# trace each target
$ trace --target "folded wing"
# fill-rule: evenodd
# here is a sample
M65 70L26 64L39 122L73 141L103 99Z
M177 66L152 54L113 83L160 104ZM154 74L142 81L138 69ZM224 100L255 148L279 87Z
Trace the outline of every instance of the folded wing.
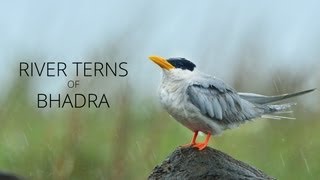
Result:
M188 86L187 91L189 98L190 102L199 109L202 114L208 117L213 120L217 121L221 123L240 123L246 120L251 119L257 117L261 115L263 111L250 102L242 100L236 91L219 79L212 78L210 79L202 79L200 82L199 80L192 84Z

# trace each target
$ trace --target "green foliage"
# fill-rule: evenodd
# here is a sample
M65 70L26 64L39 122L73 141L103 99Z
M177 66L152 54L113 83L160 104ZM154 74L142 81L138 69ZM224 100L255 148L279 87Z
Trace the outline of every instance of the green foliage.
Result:
M147 101L136 106L135 102L131 102L129 97L123 97L109 109L87 109L83 110L61 109L46 111L39 110L29 103L25 92L29 82L17 82L8 96L0 107L0 170L13 172L31 179L145 179L154 166L159 163L178 146L189 142L192 136L191 132L176 122L165 112L156 108L153 101ZM210 145L225 152L238 159L266 171L270 175L282 179L320 179L320 159L319 152L320 148L319 133L320 123L318 114L312 114L304 112L297 112L298 120L257 120L252 123L248 123L236 129L226 131L222 136L214 137Z

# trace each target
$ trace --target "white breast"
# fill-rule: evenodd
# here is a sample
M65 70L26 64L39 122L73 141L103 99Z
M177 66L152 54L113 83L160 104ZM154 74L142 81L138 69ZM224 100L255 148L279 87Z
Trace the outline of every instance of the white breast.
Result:
M188 100L188 96L186 92L189 85L189 83L187 80L179 79L168 79L168 77L164 77L164 78L159 89L159 93L160 101L163 106L169 113L173 117L179 122L188 128L193 131L201 131L205 133L218 134L222 132L222 128L216 123L210 119L203 115L201 113L198 108L197 108Z

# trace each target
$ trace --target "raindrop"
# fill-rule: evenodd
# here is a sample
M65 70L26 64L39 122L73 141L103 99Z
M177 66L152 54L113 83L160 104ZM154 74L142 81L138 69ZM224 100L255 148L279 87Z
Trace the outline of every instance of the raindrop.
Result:
M311 173L307 159L306 159L304 154L302 150L300 148L300 153L304 161L304 163L306 167L307 171L311 176L313 174Z
M278 87L277 82L276 83L274 79L273 81L273 84L276 90L276 92L280 92L279 91Z
M152 152L153 160L155 163L157 158L155 157L157 157L155 153L154 152L153 150Z
M27 137L25 133L23 131L22 135L23 134L24 139L27 146L29 146L28 138Z
M282 162L283 167L287 166L286 165L284 161L282 153L280 153L280 158Z
M137 141L136 140L136 145L139 152L140 153L142 153L141 146L139 142Z

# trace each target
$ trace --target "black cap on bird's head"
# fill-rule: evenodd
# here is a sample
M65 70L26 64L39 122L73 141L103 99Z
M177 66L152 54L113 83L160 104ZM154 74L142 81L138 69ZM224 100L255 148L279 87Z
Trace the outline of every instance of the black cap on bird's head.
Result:
M161 68L168 70L173 69L179 69L193 71L196 66L195 64L188 60L184 58L179 57L175 58L172 58L166 59L159 56L150 56L149 59L151 59L154 63L158 64Z
M190 61L184 58L179 57L177 58L170 58L166 60L176 68L179 68L184 70L188 69L187 70L193 71L193 69L197 66Z

